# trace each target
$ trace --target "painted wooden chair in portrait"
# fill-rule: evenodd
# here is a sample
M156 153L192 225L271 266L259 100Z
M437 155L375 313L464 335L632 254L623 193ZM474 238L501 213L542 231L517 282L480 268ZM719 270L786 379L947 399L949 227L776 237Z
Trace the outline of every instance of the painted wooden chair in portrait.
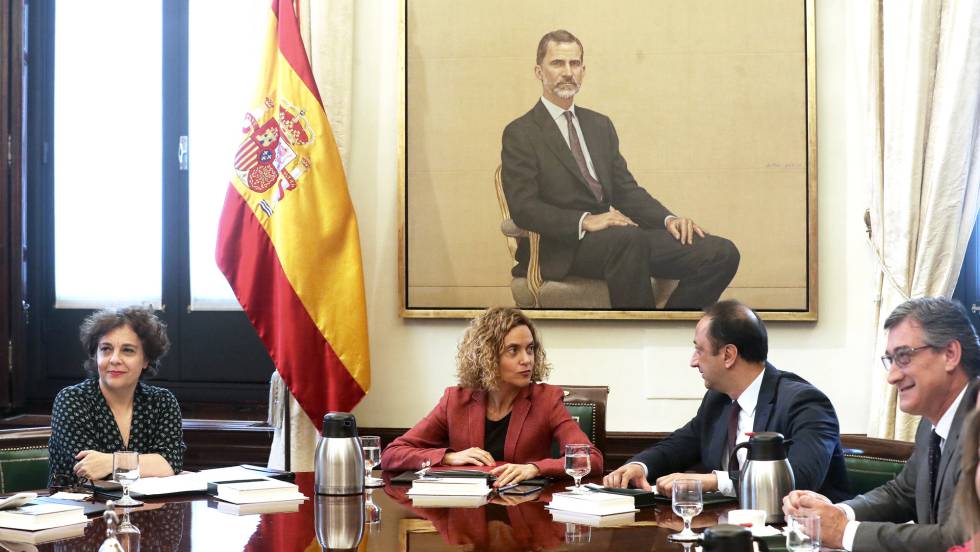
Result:
M544 280L541 275L539 260L540 234L519 227L512 219L502 186L500 165L494 172L495 189L502 218L501 231L506 239L512 260L517 263L516 255L519 239L528 239L530 251L527 274L512 276L510 288L516 305L521 308L592 310L611 309L608 289L605 281L570 275L562 280ZM651 285L653 290L657 308L663 308L677 284L678 280L660 279L651 277Z

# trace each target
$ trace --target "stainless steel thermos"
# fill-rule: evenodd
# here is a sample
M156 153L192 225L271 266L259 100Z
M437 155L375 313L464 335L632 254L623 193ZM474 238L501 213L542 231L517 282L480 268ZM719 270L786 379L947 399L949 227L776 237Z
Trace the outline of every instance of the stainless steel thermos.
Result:
M365 500L363 495L329 496L315 496L315 530L319 544L324 551L334 551L357 550L364 534L365 510Z
M364 493L364 462L362 449L358 436L355 417L351 414L343 412L333 412L325 415L323 419L322 437L318 443L315 454L315 493L323 495L351 495Z
M766 523L778 523L783 521L782 499L795 488L795 479L791 465L787 459L786 448L791 441L785 440L782 434L775 432L756 432L746 441L733 448L729 466L738 466L736 452L743 447L748 449L747 460L740 470L737 489L741 509L765 510L767 514Z

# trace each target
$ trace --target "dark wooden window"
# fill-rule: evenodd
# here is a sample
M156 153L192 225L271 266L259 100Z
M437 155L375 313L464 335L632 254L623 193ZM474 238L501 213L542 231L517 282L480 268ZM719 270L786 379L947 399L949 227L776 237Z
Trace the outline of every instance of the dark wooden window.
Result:
M239 311L191 311L188 260L188 173L178 168L177 143L187 132L187 94L187 0L164 0L160 21L164 43L162 49L163 114L161 143L163 191L158 205L144 205L139 209L160 209L163 214L162 275L162 307L158 314L168 325L172 348L154 382L172 390L185 407L185 416L201 412L205 415L255 417L264 405L273 364L245 315ZM53 74L58 61L54 53L54 16L58 2L28 0L26 32L29 49L24 78L29 124L20 128L25 141L25 196L14 200L23 207L26 250L25 278L26 298L31 306L25 341L27 352L23 372L25 383L19 402L29 410L46 410L57 391L82 379L83 352L78 341L78 324L93 310L56 308L54 292L54 174L52 161L58 153L54 148ZM106 90L107 105L92 107L90 124L126 126L134 121L125 114L112 113L111 95L127 93L123 90ZM80 184L112 167L112 144L78 144L93 151L93 172L79 175ZM106 27L91 32L111 32L113 22L107 21ZM94 242L112 236L92 236L94 261ZM139 218L138 208L124 218ZM140 270L123 264L115 268ZM83 82L78 86L99 86ZM111 63L111 54L102 62Z

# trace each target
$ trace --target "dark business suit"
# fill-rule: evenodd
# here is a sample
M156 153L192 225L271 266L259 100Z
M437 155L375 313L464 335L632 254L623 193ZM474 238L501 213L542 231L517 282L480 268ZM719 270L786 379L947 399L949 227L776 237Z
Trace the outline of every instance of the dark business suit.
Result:
M914 452L896 479L844 503L854 508L856 520L861 522L854 537L853 552L885 550L889 551L944 552L953 545L964 541L957 517L952 511L956 484L960 476L961 430L963 421L974 407L977 386L976 382L966 392L957 410L943 449L937 476L937 497L930 496L928 454L932 424L924 418L920 423L916 435Z
M767 362L756 406L753 431L777 431L793 441L788 450L788 459L794 472L796 488L816 491L836 501L850 497L843 454L839 438L839 426L835 411L829 399L819 390L795 374L778 370ZM656 445L642 452L630 460L645 463L648 469L648 479L652 484L658 477L699 467L709 470L721 470L727 441L727 426L732 406L732 400L725 394L710 390L705 395L696 416L684 426Z
M576 105L575 110L590 157L603 192L601 203L592 193L557 125L540 100L531 111L512 122L505 128L502 141L502 183L512 217L519 226L541 234L540 260L542 277L549 280L561 280L570 273L607 281L613 308L649 309L655 306L648 278L655 276L681 280L665 307L670 308L699 308L715 302L736 273L739 260L738 251L730 241L716 236L696 238L693 245L684 246L665 230L664 222L670 211L637 184L619 150L618 137L609 117ZM584 213L603 214L611 205L636 222L640 227L613 227L578 238L579 221ZM528 240L521 240L518 251L518 274L527 270Z

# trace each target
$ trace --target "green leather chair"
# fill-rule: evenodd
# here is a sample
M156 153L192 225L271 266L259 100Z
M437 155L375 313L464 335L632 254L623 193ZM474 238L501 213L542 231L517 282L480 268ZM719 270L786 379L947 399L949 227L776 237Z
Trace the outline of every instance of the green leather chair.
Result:
M34 490L47 488L47 484L49 468L48 446L23 446L19 447L0 448L0 494L5 494L22 491Z
M874 457L858 454L862 451L845 452L845 463L851 490L856 495L865 493L895 478L904 467L906 462L901 460Z
M558 385L563 388L565 394L564 403L571 416L594 445L604 454L606 445L606 406L609 390L608 386L582 386ZM558 442L553 442L552 453L553 457L558 458L564 453L559 450Z

